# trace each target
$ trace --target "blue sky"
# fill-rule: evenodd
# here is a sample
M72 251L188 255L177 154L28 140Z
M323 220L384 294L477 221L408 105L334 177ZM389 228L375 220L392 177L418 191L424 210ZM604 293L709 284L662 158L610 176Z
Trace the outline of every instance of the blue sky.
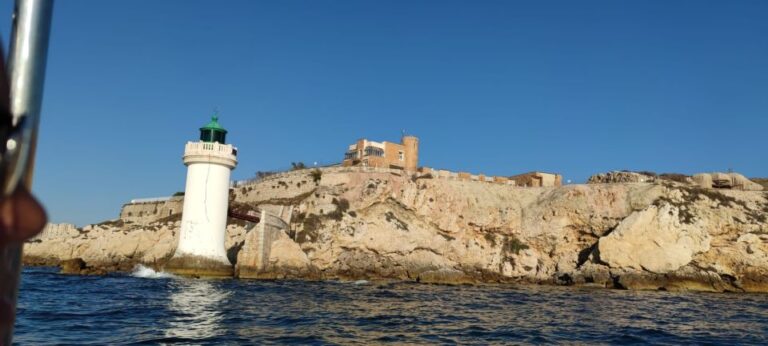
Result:
M184 142L195 139L215 107L221 111L221 122L229 131L228 140L240 148L240 163L232 178L245 180L257 171L285 168L293 161L330 163L341 160L346 146L361 137L397 142L403 129L421 138L420 163L427 166L495 175L510 175L532 170L554 171L577 183L596 172L625 169L689 173L733 169L749 176L768 176L768 161L765 154L768 113L768 1L300 1L108 1L80 0L56 2L34 188L55 222L92 223L116 217L122 204L133 198L169 195L184 188L185 168L181 161ZM11 4L4 2L0 11L2 37L7 46Z

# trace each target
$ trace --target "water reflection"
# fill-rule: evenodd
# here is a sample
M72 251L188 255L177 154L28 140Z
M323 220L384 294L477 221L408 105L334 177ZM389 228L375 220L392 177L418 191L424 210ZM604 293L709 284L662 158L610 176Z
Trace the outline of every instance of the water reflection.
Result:
M175 338L197 340L212 338L222 335L225 331L220 322L224 319L221 307L231 293L215 286L216 282L201 280L180 279L175 281L173 290L168 303L168 310L172 313L165 334L165 338Z
M37 273L25 272L19 303L20 311L15 339L20 344L213 344L477 344L645 344L768 344L768 295L643 292L565 287L493 285L475 286L443 286L402 283L358 285L341 282L151 279L128 276L100 277L65 276L43 270Z

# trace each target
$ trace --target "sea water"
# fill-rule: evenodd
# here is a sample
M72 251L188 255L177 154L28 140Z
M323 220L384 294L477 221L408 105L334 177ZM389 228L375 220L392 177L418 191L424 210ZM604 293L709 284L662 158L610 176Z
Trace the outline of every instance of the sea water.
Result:
M768 344L768 295L656 292L518 285L449 286L408 283L382 284L364 281L336 282L213 280L181 278L139 267L134 273L103 276L81 276L59 275L54 268L30 268L23 270L14 343L25 345L45 344L102 345L179 343L186 344L376 344L505 344L509 343L670 344Z

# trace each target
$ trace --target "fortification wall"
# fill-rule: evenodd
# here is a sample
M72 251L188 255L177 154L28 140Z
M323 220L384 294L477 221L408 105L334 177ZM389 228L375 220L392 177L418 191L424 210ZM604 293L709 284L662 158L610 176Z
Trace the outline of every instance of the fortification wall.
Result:
M446 170L440 170L428 167L421 167L418 171L422 174L430 174L433 178L464 181L474 181L488 183L510 185L516 185L515 181L503 176L487 176L483 174L477 174L477 175L466 172L454 172Z
M122 208L120 214L120 219L139 224L147 224L174 215L182 213L183 205L183 195L165 200L150 200L144 203L140 200L125 204Z
M72 238L77 237L80 233L76 227L72 224L64 223L58 224L48 223L43 230L43 231L28 241L34 241L40 239L57 239Z

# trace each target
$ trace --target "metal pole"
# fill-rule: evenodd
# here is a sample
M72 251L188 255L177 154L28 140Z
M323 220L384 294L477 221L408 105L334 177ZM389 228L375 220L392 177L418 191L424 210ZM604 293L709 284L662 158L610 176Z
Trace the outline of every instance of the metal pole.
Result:
M17 182L24 184L27 188L31 187L38 127L41 107L53 5L53 0L17 0L14 13L8 64L8 71L10 86L10 109L13 116L13 124L21 129L20 143L15 144L19 152L17 162L13 163L12 186ZM0 299L16 304L22 251L23 243L15 243L0 244ZM9 323L0 323L0 345L10 345L13 332L13 322Z
M24 120L23 139L20 155L20 161L18 165L24 183L29 189L31 186L42 99L53 6L53 0L17 0L12 31L12 39L9 54L8 65L10 88L11 111L14 117L14 126Z

